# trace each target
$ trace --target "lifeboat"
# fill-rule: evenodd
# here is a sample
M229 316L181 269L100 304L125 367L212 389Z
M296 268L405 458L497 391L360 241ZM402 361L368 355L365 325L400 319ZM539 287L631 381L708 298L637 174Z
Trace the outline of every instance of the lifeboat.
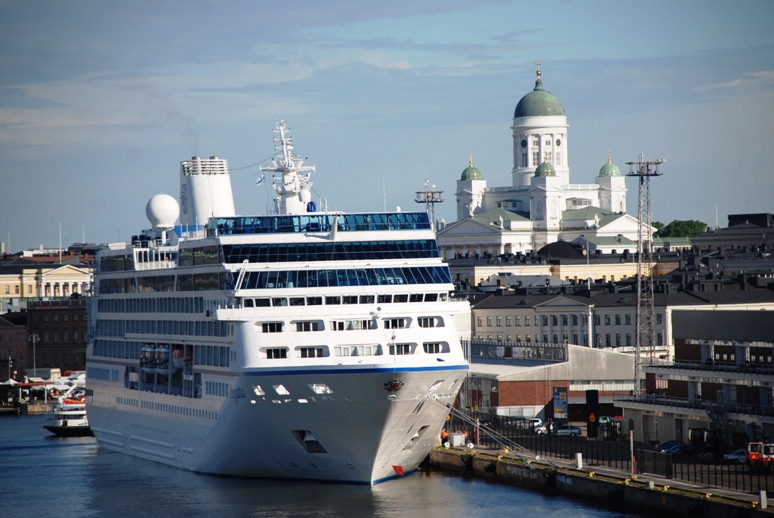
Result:
M140 362L143 372L150 374L155 373L156 355L156 350L154 346L148 344L141 349L141 358Z
M171 362L171 367L173 373L178 371L184 368L186 361L190 359L185 356L185 350L177 348L172 351Z
M162 375L170 375L170 350L166 345L161 345L156 348L155 355L156 361L155 372Z

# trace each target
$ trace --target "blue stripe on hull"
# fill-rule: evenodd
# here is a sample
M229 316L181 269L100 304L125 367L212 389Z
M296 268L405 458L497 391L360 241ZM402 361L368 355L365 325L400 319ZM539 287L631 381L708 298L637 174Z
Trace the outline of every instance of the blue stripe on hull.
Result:
M422 372L447 371L459 371L468 370L468 365L445 365L437 367L414 367L376 368L328 368L324 367L313 369L308 369L280 368L275 367L258 370L247 370L242 373L243 376L263 376L286 375L325 374L357 374L380 373Z

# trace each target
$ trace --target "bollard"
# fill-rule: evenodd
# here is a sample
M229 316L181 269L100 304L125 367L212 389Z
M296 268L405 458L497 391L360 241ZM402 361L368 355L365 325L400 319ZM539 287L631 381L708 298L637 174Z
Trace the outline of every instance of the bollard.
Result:
M655 484L654 481L648 481L648 485L649 489L653 489L655 488Z
M760 509L766 509L767 507L767 491L765 490L760 490L759 496L760 504Z
M577 469L582 469L583 465L582 457L582 453L576 453L576 465Z

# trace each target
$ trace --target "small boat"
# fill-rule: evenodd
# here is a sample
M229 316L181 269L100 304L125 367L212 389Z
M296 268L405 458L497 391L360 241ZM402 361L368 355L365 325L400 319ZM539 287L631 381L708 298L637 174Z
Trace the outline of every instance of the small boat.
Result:
M86 405L81 401L67 399L62 403L52 406L49 417L47 418L44 428L61 437L73 437L92 436L93 434L90 428L86 414Z

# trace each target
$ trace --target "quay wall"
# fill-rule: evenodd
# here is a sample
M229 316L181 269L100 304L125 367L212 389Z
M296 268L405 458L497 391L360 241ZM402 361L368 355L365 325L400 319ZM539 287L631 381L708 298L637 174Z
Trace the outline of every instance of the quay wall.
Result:
M596 473L590 469L579 470L501 455L496 455L461 449L436 448L429 453L429 465L439 469L464 473L526 488L593 502L605 507L670 516L695 516L710 518L774 517L774 506L764 510L758 507L758 503L750 500L655 483L651 489L648 482L640 480L635 476L619 477Z

